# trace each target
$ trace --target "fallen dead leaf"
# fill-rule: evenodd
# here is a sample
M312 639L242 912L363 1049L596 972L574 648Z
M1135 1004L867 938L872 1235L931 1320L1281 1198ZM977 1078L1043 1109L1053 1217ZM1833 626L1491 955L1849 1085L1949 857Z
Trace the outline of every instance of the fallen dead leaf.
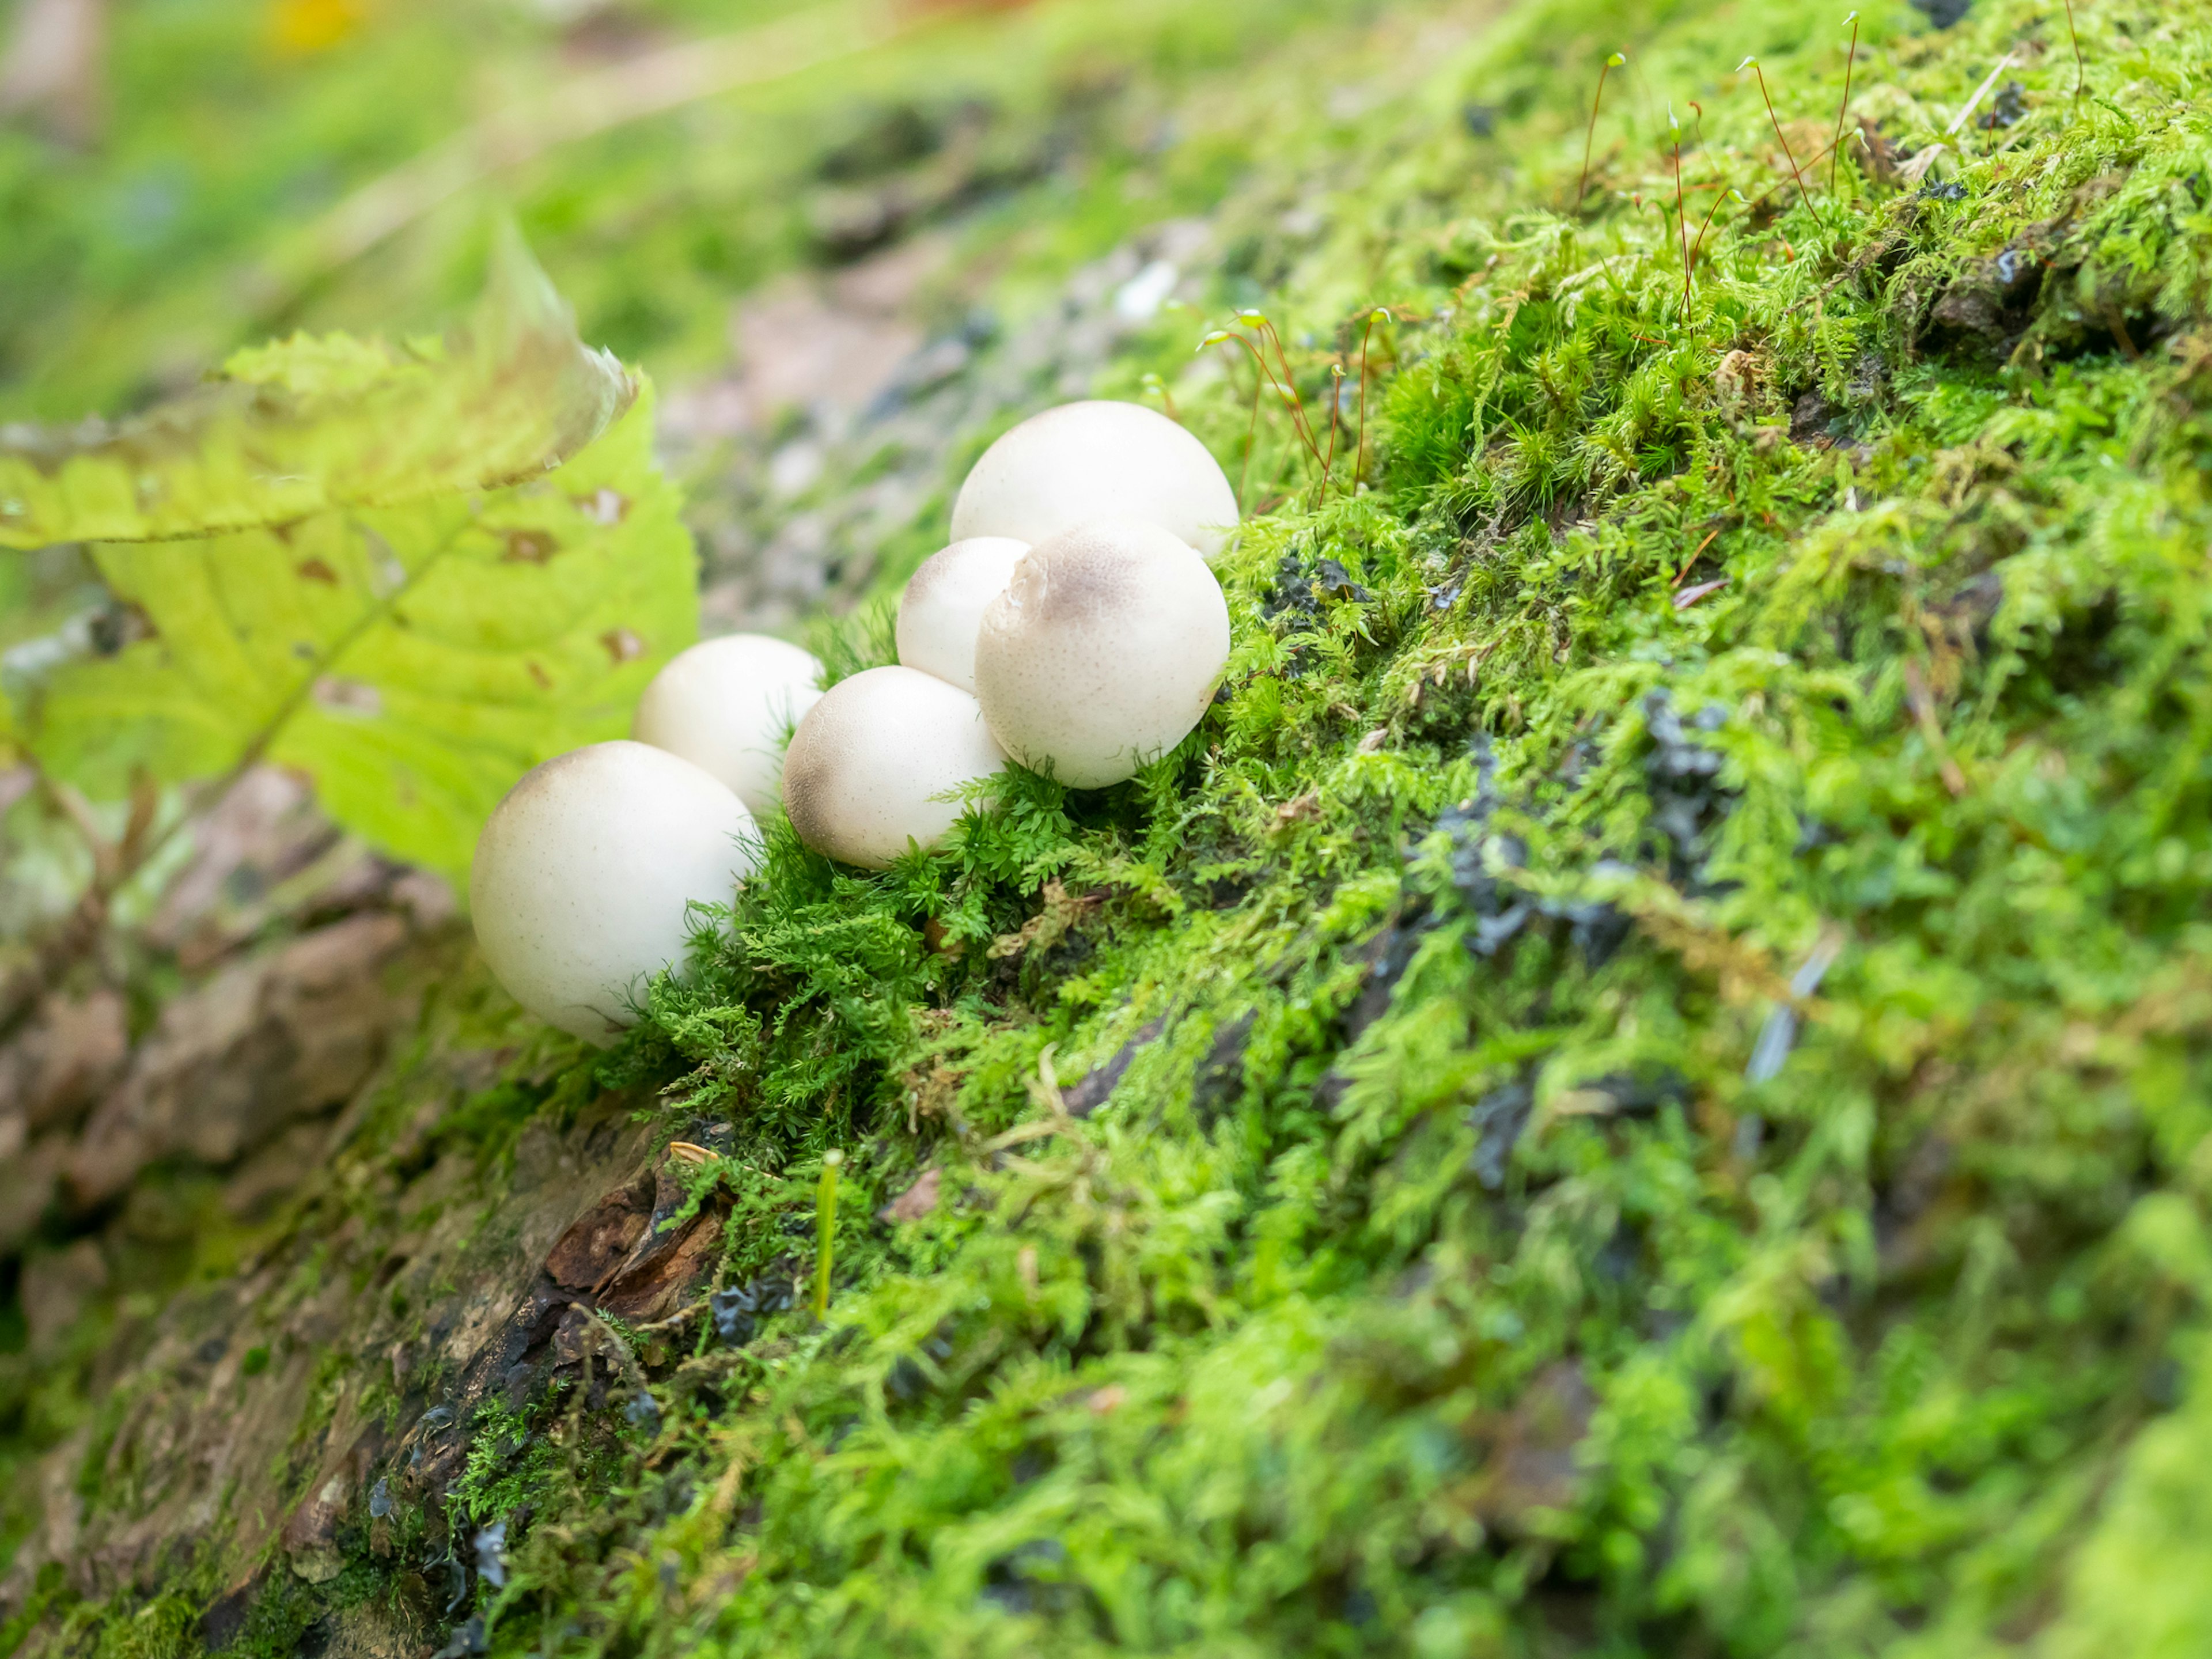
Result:
M941 1170L933 1165L925 1170L911 1186L878 1212L878 1219L895 1224L918 1221L934 1212L939 1204L941 1185Z

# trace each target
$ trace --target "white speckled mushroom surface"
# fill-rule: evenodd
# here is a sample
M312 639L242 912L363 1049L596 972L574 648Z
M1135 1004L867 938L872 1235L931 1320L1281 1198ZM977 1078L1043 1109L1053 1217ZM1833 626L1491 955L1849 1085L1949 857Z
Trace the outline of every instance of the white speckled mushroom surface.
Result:
M1213 574L1176 535L1152 523L1111 521L1079 527L1036 546L1021 562L1006 591L985 612L975 657L978 696L993 733L1012 758L1075 787L1097 787L1122 781L1182 740L1202 718L1230 650L1230 625L1225 599Z
M933 848L960 817L960 805L941 798L966 784L1003 769L1005 757L985 723L975 696L934 676L904 665L868 669L833 686L799 724L787 756L784 779L785 811L805 844L830 857L868 868L884 868L915 844Z
M817 686L822 666L810 653L781 640L763 635L738 634L704 641L681 653L663 667L641 697L633 724L632 738L683 757L702 768L735 792L750 812L765 816L777 805L784 736L822 695Z
M1236 493L1210 451L1182 425L1143 405L1106 400L1068 404L1032 416L997 440L977 462L956 500L951 524L953 539L1000 536L1036 544L1083 523L1127 519L1155 523L1211 558L1238 520Z
M534 1015L591 1042L605 1045L631 1022L630 1007L660 968L684 964L690 932L685 913L692 902L726 903L755 863L755 823L734 793L703 769L663 750L634 741L612 741L558 756L527 773L495 810L478 840L469 880L472 918L482 953L500 982Z
M975 647L983 611L1005 589L1029 544L1009 538L982 537L954 543L924 562L909 580L898 611L895 632L900 665L924 671L973 694Z

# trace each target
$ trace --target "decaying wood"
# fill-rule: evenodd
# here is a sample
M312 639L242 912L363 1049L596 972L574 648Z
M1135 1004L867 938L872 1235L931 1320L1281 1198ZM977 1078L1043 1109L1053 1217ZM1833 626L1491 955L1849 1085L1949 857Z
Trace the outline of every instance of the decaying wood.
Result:
M633 1121L635 1101L610 1095L563 1129L537 1121L503 1160L456 1146L409 1176L397 1172L390 1146L339 1157L309 1184L313 1226L303 1226L232 1281L177 1298L127 1345L131 1400L104 1445L83 1429L48 1455L40 1472L46 1513L0 1593L0 1606L20 1606L41 1565L58 1562L87 1597L149 1589L204 1546L220 1549L239 1579L209 1616L252 1597L252 1570L272 1544L294 1575L314 1583L336 1575L347 1529L368 1526L370 1494L388 1505L435 1504L465 1463L477 1409L497 1397L514 1403L554 1369L598 1361L600 1379L614 1373L599 1315L639 1325L693 1300L719 1261L727 1200L712 1192L695 1208L681 1173L690 1165L653 1147L661 1131ZM464 1054L399 1079L433 1120L471 1058ZM80 1474L105 1469L97 1507L80 1497Z

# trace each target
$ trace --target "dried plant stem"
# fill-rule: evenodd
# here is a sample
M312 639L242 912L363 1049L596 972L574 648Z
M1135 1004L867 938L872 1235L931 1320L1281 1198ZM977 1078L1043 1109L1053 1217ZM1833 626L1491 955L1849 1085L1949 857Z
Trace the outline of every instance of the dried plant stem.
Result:
M2086 81L2086 68L2075 24L2073 0L2065 0L2065 7L2069 25L2069 39L2076 62L2077 77L2074 97L2077 103L2083 94Z
M1255 413L1254 419L1256 426L1256 412L1261 392L1271 388L1281 400L1295 407L1295 398L1283 386L1267 363L1258 345L1246 337L1224 330L1209 335L1201 344L1231 343L1243 348L1253 362L1255 373ZM1306 434L1294 416L1294 430L1303 441ZM1318 462L1319 453L1309 445L1310 454Z
M1851 40L1848 54L1844 87L1834 136L1831 144L1829 191L1832 199L1835 196L1838 164L1839 161L1842 138L1850 105L1856 47L1860 27L1857 11L1853 11L1847 19L1851 27Z
M1573 210L1578 212L1586 194L1588 179L1593 151L1595 127L1601 103L1603 89L1611 70L1625 64L1626 57L1618 51L1608 56L1601 68L1586 131L1585 152Z
M1260 335L1258 343L1247 342L1272 386L1290 413L1293 429L1317 466L1322 463L1322 449L1305 413L1303 401L1297 394L1286 351L1271 321L1256 313L1244 323ZM1264 348L1272 344L1280 369L1268 363Z
M1825 223L1812 203L1802 176L1785 134L1781 127L1760 66L1755 58L1747 58L1738 67L1739 74L1743 67L1750 67L1754 70L1772 128L1782 148L1805 205L1816 222Z
M1689 571L1721 532L1717 528L1709 532L1682 563L1669 585L1670 590L1679 587Z
M1686 210L1680 169L1680 128L1674 128L1672 160L1676 198L1675 218L1682 262L1683 283L1682 317L1685 328L1688 325L1691 300L1691 270Z
M1785 181L1778 181L1756 197L1746 199L1746 206L1755 210L1762 207L1779 191L1786 190L1790 185ZM1828 158L1830 152L1825 148L1808 158L1808 166L1816 167L1819 162Z
M1739 192L1731 188L1723 191L1717 198L1702 222L1698 236L1690 244L1689 262L1693 267L1701 256L1702 245L1717 216L1719 207L1733 196L1740 203L1742 199Z
M1996 85L2000 76L2014 61L2013 53L2009 52L1998 60L1964 106L1944 130L1943 136L1947 140L1957 134L1967 123L1983 100Z
M1336 451L1341 399L1341 386L1344 372L1340 364L1331 364L1330 368L1329 395L1330 404L1330 418L1328 448L1321 481L1321 493L1323 499L1333 476L1334 459Z
M1369 374L1369 346L1376 320L1387 317L1388 313L1378 308L1368 314L1363 331L1359 358L1358 440L1352 487L1355 495L1364 474L1366 444L1365 436Z
M1285 400L1291 409L1294 422L1316 460L1321 459L1320 446L1306 415L1302 399L1297 395L1294 378L1285 346L1271 319L1261 314L1257 319L1257 326L1273 348L1280 370L1280 380Z
M1241 513L1256 439L1258 406L1263 390L1272 388L1290 410L1293 431L1320 471L1322 495L1325 497L1334 445L1333 411L1330 451L1325 455L1295 390L1287 353L1271 321L1261 313L1248 311L1239 314L1235 327L1212 331L1200 343L1200 352L1215 344L1234 343L1243 348L1252 360L1257 376L1248 436L1243 481L1238 489ZM1272 346L1280 367L1280 374L1268 360L1267 349ZM1236 327L1250 330L1256 339L1236 331Z

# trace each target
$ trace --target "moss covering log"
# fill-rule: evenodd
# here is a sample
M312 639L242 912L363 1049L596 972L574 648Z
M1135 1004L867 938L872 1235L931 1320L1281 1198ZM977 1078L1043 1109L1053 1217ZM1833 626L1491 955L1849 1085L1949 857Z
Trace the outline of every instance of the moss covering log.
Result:
M1024 773L975 803L945 851L864 878L771 831L764 864L629 1041L604 1058L540 1035L457 966L289 1225L234 1278L180 1296L44 1471L41 1519L18 1555L9 1637L40 1652L1145 1653L2192 1654L2212 1639L2208 1046L2212 1032L2212 678L2206 665L2212 27L2198 8L2081 7L2082 95L2060 11L1988 0L1943 30L1901 6L1867 9L1848 111L1841 19L1674 3L1636 22L1581 0L1533 0L1413 90L1279 164L1328 187L1326 212L1293 246L1258 233L1274 336L1328 469L1241 367L1188 372L1197 319L1170 313L1099 390L1168 384L1187 422L1268 503L1221 562L1237 641L1222 694L1190 740L1125 786L1076 793ZM809 1309L822 1161L842 1154L826 1320ZM1572 200L1599 64L1619 46L1632 66L1597 120L1586 199ZM852 625L837 672L889 660L883 629Z

